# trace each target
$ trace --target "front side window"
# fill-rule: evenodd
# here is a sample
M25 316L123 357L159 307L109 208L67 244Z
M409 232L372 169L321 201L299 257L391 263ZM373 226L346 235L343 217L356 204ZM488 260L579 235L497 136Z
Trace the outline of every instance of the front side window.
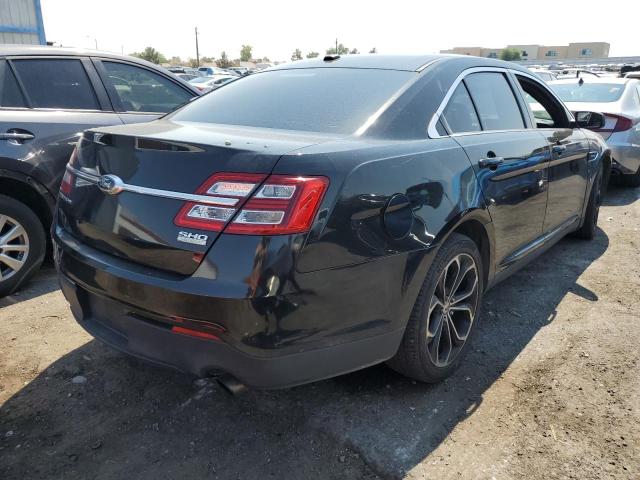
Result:
M504 74L495 72L484 72L468 75L464 80L478 113L482 130L508 130L524 128L524 122L514 94Z
M465 85L461 82L454 92L442 115L447 126L452 133L459 133L481 131L481 126L470 96Z
M236 80L189 104L172 114L172 119L178 121L224 124L277 129L344 134L354 133L388 100L404 85L417 76L415 72L393 70L338 68L312 68L265 71Z
M162 76L143 68L123 63L107 61L101 61L106 71L108 80L119 99L123 110L134 112L153 112L166 113L185 103L194 96L170 80Z
M100 108L94 91L87 74L81 61L77 59L22 59L11 61L29 97L34 108L51 108L96 110Z
M535 119L536 128L565 128L569 127L567 115L563 107L542 84L526 77L516 74L516 77L524 93L524 97Z

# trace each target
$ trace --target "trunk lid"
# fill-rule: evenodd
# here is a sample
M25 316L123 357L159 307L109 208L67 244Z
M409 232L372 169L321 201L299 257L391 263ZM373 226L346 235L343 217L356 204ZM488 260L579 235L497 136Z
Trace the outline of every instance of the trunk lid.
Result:
M193 273L206 253L221 232L180 227L173 224L176 215L186 203L184 196L194 194L203 183L214 174L228 172L268 175L282 155L297 149L322 142L328 138L312 134L264 129L159 120L152 123L95 129L85 133L69 163L70 171L61 188L58 215L59 225L77 239L94 248L139 264L184 275ZM107 192L109 183L97 185L99 177L114 174L127 186L127 190L112 194ZM239 209L247 199L241 199L230 208ZM128 191L131 185L138 191Z

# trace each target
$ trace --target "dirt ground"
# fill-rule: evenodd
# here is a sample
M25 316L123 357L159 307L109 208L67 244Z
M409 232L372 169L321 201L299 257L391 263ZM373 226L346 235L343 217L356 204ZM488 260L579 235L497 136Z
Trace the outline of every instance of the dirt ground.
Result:
M76 325L59 290L51 267L43 270L27 289L0 302L0 479L62 478L139 479L207 478L368 479L380 478L553 479L640 478L640 199L640 189L612 188L602 209L598 237L590 242L568 238L487 295L481 324L473 348L460 370L448 381L431 387L407 380L382 365L323 382L276 392L254 391L233 398L211 380L199 380L141 363L101 345Z

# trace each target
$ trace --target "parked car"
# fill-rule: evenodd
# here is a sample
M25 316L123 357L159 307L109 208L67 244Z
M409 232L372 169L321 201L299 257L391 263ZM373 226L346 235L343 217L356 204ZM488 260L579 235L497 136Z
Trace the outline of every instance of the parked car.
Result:
M40 266L47 248L49 228L61 179L75 143L83 130L91 127L151 121L199 94L194 87L146 61L99 52L48 47L0 46L0 296L7 295L28 279Z
M206 78L199 75L190 74L186 73L175 73L176 76L188 82L195 79L202 78Z
M222 75L226 75L241 76L235 72L230 71L230 70L217 67L199 67L198 70L204 74L206 76Z
M171 66L167 68L167 70L175 74L183 74L192 75L196 77L204 76L203 72L202 72L197 69L189 67L181 66Z
M640 82L636 79L607 77L603 78L589 77L582 77L578 79L552 81L551 86L559 96L571 110L593 110L605 113L606 122L603 127L595 130L605 139L612 152L612 174L621 175L622 180L629 186L640 187Z
M196 78L189 81L192 85L203 93L214 90L231 81L237 80L239 77L231 75L221 74L219 75L217 74L212 76Z
M544 81L547 82L554 80L557 78L557 74L548 70L530 68L529 70L533 73L534 73Z
M241 76L245 76L250 74L251 72L248 68L244 67L232 67L228 69L228 70L237 74Z
M583 128L603 125L600 113L578 112L576 120L557 97L539 78L516 64L478 57L353 55L288 63L247 77L183 107L157 121L131 126L89 129L78 143L63 181L53 235L61 287L79 324L94 336L116 348L142 358L201 376L226 371L220 380L229 387L240 383L267 388L284 387L326 378L386 361L396 370L420 381L436 382L450 375L461 359L475 330L484 292L572 232L583 238L593 238L609 164L609 152L601 136ZM522 92L548 110L550 120L538 126Z

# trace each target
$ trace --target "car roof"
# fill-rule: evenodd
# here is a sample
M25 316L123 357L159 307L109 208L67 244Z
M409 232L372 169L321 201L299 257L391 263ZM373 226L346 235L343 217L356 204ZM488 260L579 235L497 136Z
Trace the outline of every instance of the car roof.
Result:
M350 68L419 71L427 65L435 61L442 62L456 62L462 61L470 67L477 66L490 66L514 69L527 72L527 69L514 63L488 58L463 55L395 55L373 54L349 54L339 56L336 60L326 61L321 57L282 64L269 68L270 71L279 70L310 68Z

